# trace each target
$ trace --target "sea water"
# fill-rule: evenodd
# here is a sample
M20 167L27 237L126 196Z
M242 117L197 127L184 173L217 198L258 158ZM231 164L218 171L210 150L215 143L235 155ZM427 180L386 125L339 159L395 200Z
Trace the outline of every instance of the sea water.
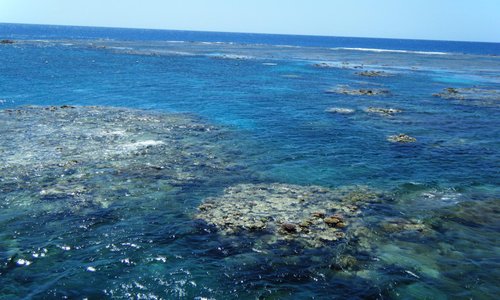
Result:
M0 38L15 40L14 44L0 44L0 209L0 298L169 298L246 299L347 298L488 299L498 294L500 146L500 44L265 35L43 26L0 24ZM311 246L282 233L265 235L244 230L230 234L198 216L201 208L210 201L255 201L267 186L274 198L277 185L285 202L290 190L311 193L309 186L320 187L354 199L361 212L344 230L347 238ZM392 143L389 137L403 133L416 139L413 143ZM282 212L264 211L272 219L292 214L285 205Z

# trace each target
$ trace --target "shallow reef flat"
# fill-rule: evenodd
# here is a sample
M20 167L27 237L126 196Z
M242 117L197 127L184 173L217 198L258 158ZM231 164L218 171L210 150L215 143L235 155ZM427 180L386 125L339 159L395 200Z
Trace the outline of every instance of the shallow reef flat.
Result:
M386 77L391 76L393 75L384 71L372 71L369 70L361 72L355 73L360 76L371 77Z
M445 54L369 49L340 49L212 42L69 39L60 40L18 39L0 46L0 211L0 299L106 298L133 299L494 299L500 293L498 255L500 204L499 177L498 56Z
M198 207L198 212L192 216L203 228L220 236L221 240L234 244L245 244L239 247L239 251L247 252L245 257L261 257L255 261L247 261L245 268L262 268L260 258L266 257L279 264L303 266L314 266L329 269L328 273L344 272L344 276L351 278L358 276L365 277L368 285L375 284L374 278L362 274L381 267L369 261L377 255L379 234L386 234L376 232L380 219L366 218L373 207L390 200L392 195L366 186L346 186L335 188L327 188L319 186L307 186L279 183L268 183L252 184L244 183L228 187L219 196L206 198ZM426 226L412 227L412 220L400 218L399 222L391 229L399 231L416 231ZM277 255L274 259L271 254Z
M217 227L223 234L234 234L240 232L260 232L270 235L269 243L286 240L298 242L306 247L323 247L329 243L344 239L350 224L360 212L359 206L352 202L353 191L347 193L343 190L333 190L317 186L302 186L276 183L274 184L240 184L226 189L221 197L207 199L199 207L200 212L195 217ZM359 197L358 201L368 202L379 198L377 194L366 191L362 194L357 190Z
M47 205L47 209L76 210L89 206L107 207L118 199L141 196L160 191L165 192L187 185L200 184L229 175L234 166L229 160L230 154L222 150L221 144L215 142L223 139L224 131L187 115L150 113L138 110L104 107L77 107L64 105L60 106L40 107L32 106L0 111L0 121L4 137L0 143L0 152L3 161L0 167L0 189L7 199L2 205L26 205L41 201ZM53 200L66 200L61 203Z
M13 227L0 235L1 273L6 281L0 291L11 296L31 295L30 291L19 291L17 278L33 272L33 278L46 284L37 290L38 295L48 295L49 286L57 287L65 295L77 295L66 290L65 285L80 285L83 278L96 284L95 297L127 297L128 293L139 294L145 289L156 295L167 295L171 298L204 294L224 298L228 292L248 296L260 293L259 280L274 287L270 295L283 296L279 287L283 280L293 280L299 287L330 288L342 284L342 296L351 293L353 282L364 290L359 294L373 298L381 293L393 299L399 294L416 297L426 293L446 297L442 290L446 288L457 294L462 291L462 278L472 281L495 257L497 232L498 200L452 204L425 216L400 212L409 200L430 195L426 188L418 190L407 199L392 192L359 185L331 187L282 183L256 183L238 163L241 159L223 142L231 141L229 132L190 115L157 113L122 108L71 106L20 107L0 111L0 126L5 129L0 149L4 162L0 167L0 189L3 200L0 207L12 213L2 222ZM473 287L468 295L480 297L490 294ZM230 282L209 293L203 291L225 280ZM182 207L186 196L199 206ZM481 275L480 281L493 286L494 279ZM126 272L126 278L120 282L109 279ZM75 268L72 257L84 257ZM62 265L72 271L57 275ZM179 206L163 206L172 198ZM41 227L25 229L25 223ZM56 274L45 280L46 271ZM480 228L483 235L478 235L474 228ZM25 236L16 234L18 229L23 230ZM160 200L148 205L153 197ZM61 226L68 226L69 231L61 230ZM177 190L184 191L169 198ZM198 187L205 187L198 195ZM36 287L38 283L26 285Z
M500 91L496 89L490 89L471 87L473 88L454 88L450 87L444 89L439 93L434 94L433 96L448 100L461 100L461 103L476 105L481 106L498 106L500 103Z
M226 188L219 196L205 198L194 217L202 221L225 241L236 246L241 253L234 256L228 255L225 262L231 268L245 271L266 270L270 261L275 264L297 269L289 276L301 276L305 269L310 270L313 277L320 270L326 277L332 276L340 280L362 281L367 290L381 288L391 299L401 293L413 297L428 293L438 297L445 297L444 293L434 287L450 286L456 292L461 290L459 276L465 276L471 280L480 265L485 265L495 255L494 236L498 226L493 219L498 215L498 200L462 203L438 210L426 217L408 215L400 211L405 201L401 195L377 190L364 186L350 186L331 188L275 183L265 184L240 184ZM471 225L483 228L485 237L472 238L467 234ZM481 291L472 288L468 293L479 297L484 295ZM400 281L394 288L388 287L396 274ZM480 240L485 243L477 246L474 252L469 248ZM494 279L482 277L481 281L493 284ZM469 261L460 266L455 263L462 260ZM427 195L428 191L422 190L418 194ZM458 275L465 270L466 274Z
M365 88L355 89L351 88L348 86L338 86L337 88L327 89L324 93L331 94L339 94L353 96L386 96L390 95L390 91L386 89L377 89Z

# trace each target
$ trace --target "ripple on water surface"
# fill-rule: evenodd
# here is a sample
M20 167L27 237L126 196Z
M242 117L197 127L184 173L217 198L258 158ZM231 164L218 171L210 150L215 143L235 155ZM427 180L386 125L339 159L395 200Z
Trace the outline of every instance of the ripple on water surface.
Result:
M435 187L412 185L402 186L392 192L361 186L329 188L264 182L243 164L231 132L204 122L193 116L178 114L158 114L135 110L101 107L52 106L16 108L0 111L0 124L4 130L0 146L3 162L0 167L1 215L0 251L2 284L0 292L8 297L114 297L118 298L205 297L225 298L240 297L328 297L333 288L339 296L380 297L424 297L463 293L467 282L476 282L465 288L470 297L490 296L494 290L482 291L478 285L494 286L495 268L486 274L482 269L495 264L497 231L498 200L479 198L472 202L466 191L444 191ZM436 209L431 214L410 207L423 204Z

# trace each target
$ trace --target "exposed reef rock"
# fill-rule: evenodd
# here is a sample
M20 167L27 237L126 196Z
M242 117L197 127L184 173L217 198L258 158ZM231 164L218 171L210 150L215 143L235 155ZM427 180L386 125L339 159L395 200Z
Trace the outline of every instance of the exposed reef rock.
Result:
M319 68L332 68L335 66L333 65L328 63L323 62L319 63L313 64L314 67Z
M220 59L237 60L248 60L253 59L253 57L245 55L233 54L214 54L216 55L211 55L212 58L216 59Z
M450 87L445 89L439 93L433 94L434 97L439 97L443 99L454 100L468 100L463 103L469 103L479 105L500 105L500 91L495 89L473 88L454 88Z
M370 113L374 113L383 116L393 116L394 114L401 113L402 111L402 110L391 108L385 108L371 107L367 107L369 108L365 109L365 112Z
M335 107L331 107L326 109L325 108L325 112L337 114L352 114L356 111L354 109L346 108Z
M337 88L331 89L324 91L327 93L331 93L348 95L355 96L378 96L382 95L385 96L390 94L390 91L389 91L385 89L351 89L347 87L339 87Z
M433 94L433 96L438 97L440 97L444 99L465 99L465 96L459 91L464 89L448 88L446 88L440 93Z
M416 138L412 137L408 135L404 134L400 133L402 134L390 136L388 137L388 141L398 143L412 143L417 141Z
M321 247L330 242L345 239L351 225L361 211L361 205L380 199L380 194L364 188L352 187L334 190L316 186L303 186L284 184L240 184L226 189L220 197L208 198L199 206L199 212L195 217L215 226L220 232L227 235L248 232L258 232L270 235L269 241L292 240L311 247Z
M351 64L348 62L337 63L329 62L319 62L321 63L317 63L313 64L313 67L318 68L330 68L349 69L361 69L364 67L361 65L357 65Z
M201 185L234 176L234 165L229 159L234 156L223 143L226 132L189 116L178 114L157 114L136 110L101 107L78 107L65 105L44 107L25 107L0 111L0 126L2 130L0 176L0 191L11 205L25 205L42 201L51 211L72 210L95 205L105 207L119 200L139 198L193 184Z
M366 70L368 71L357 72L356 74L361 76L370 77L387 77L392 76L392 74L382 71L372 71Z

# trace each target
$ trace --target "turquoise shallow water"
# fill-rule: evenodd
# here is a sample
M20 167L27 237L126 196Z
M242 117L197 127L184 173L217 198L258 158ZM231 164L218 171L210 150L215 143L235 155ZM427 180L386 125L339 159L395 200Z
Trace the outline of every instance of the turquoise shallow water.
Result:
M99 40L66 40L37 41L33 39L0 46L0 122L1 132L0 203L0 298L178 298L251 299L342 298L489 299L498 294L500 168L499 59L495 56L471 54L430 54L225 43ZM227 201L227 188L249 183L248 191L233 194L235 201L256 201L261 187L276 183L288 185L292 190L313 185L333 190L358 191L339 198L352 200L361 210L344 228L345 238L315 246L305 245L294 238L274 241L273 234L245 230L228 234L198 217L198 207L210 197ZM416 138L415 143L391 143L387 137L403 133ZM351 95L353 90L388 91L378 95ZM399 113L371 113L369 107L398 109ZM361 76L359 71L383 71L382 76ZM327 108L353 109L348 113L326 113ZM264 213L278 220L276 210Z

